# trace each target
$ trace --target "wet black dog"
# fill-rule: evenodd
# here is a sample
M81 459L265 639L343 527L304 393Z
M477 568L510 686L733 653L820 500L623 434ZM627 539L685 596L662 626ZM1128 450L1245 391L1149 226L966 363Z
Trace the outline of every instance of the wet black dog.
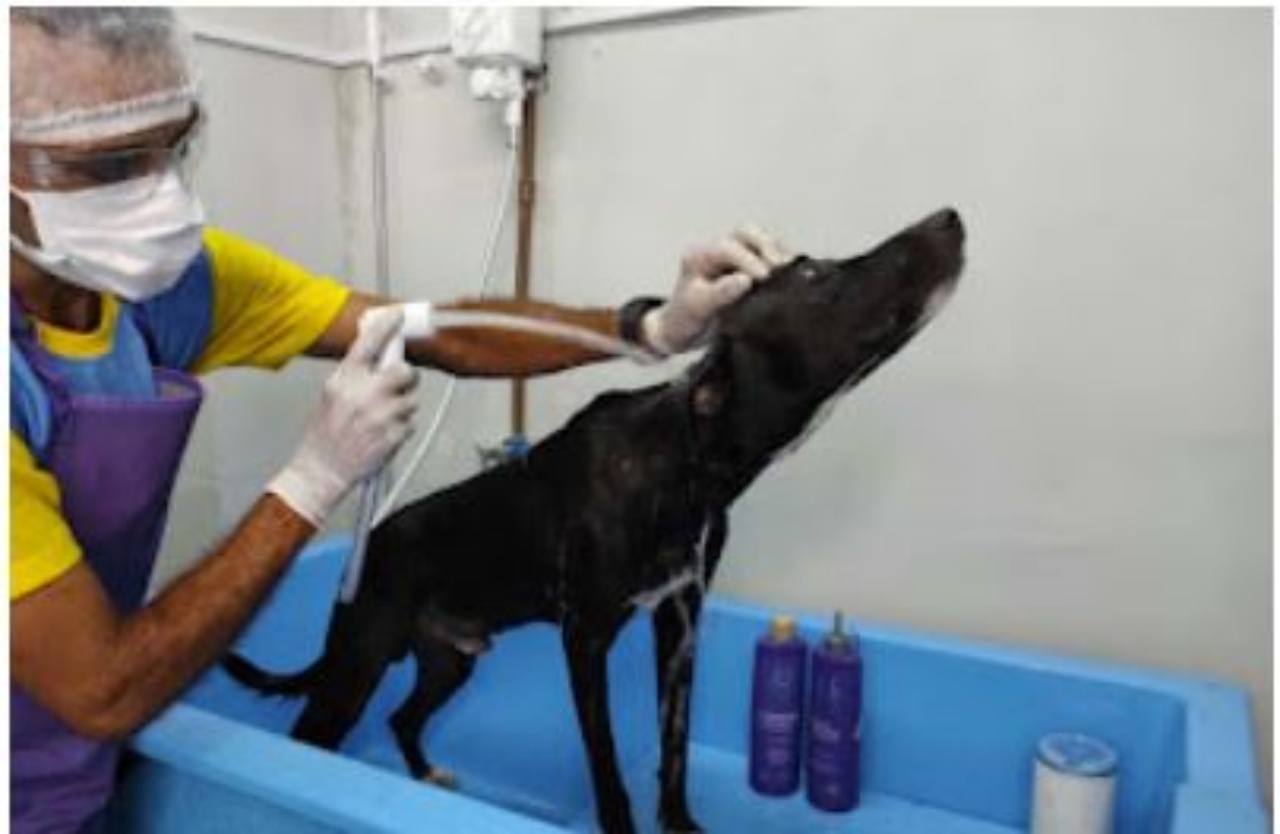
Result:
M958 214L946 209L905 230L865 255L845 261L796 258L724 314L708 352L682 378L650 389L604 394L520 459L404 507L373 532L362 588L351 604L337 606L322 657L292 677L267 674L235 655L226 666L241 682L266 692L310 697L292 735L334 749L354 724L389 664L412 651L419 665L416 687L389 721L413 776L443 780L419 748L425 721L465 682L493 634L535 620L559 624L594 785L599 823L610 834L634 831L629 802L617 765L608 709L606 656L620 628L642 604L653 607L661 720L660 819L667 831L699 831L688 810L685 789L695 623L727 535L727 509L779 452L797 440L826 403L861 380L908 341L949 295L961 270L964 233Z

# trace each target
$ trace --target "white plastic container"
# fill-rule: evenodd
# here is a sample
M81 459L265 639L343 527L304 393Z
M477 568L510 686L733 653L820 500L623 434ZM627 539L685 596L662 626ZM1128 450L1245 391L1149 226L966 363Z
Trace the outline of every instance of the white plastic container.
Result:
M536 69L543 63L543 30L542 9L537 7L503 7L476 5L451 8L450 16L450 33L451 47L456 59L465 67Z
M1037 745L1031 834L1110 834L1113 829L1114 799L1118 758L1114 750L1102 740L1078 733L1056 733L1043 737Z

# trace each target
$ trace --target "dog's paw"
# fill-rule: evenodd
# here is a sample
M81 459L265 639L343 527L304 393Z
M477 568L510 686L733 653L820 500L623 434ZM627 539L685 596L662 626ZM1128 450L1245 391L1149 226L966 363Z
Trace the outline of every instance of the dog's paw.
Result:
M662 829L663 834L703 834L704 830L699 824L691 820L678 825L663 824Z
M663 815L659 822L663 834L702 834L704 830L689 814L681 814Z
M602 813L598 820L602 834L636 834L636 829L628 809L624 808L611 813Z
M458 779L453 773L437 767L432 767L428 773L421 777L421 781L449 790L455 790L458 786Z

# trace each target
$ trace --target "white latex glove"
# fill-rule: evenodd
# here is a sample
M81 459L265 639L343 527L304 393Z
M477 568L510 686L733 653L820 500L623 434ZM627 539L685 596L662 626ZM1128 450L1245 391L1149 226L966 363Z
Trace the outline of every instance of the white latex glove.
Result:
M418 373L401 360L380 371L375 368L380 353L401 325L403 314L398 306L373 308L361 316L357 338L324 386L319 406L311 417L299 448L290 462L266 488L319 528L352 486L379 469L412 432L412 418L418 402L413 393Z
M665 355L681 352L697 345L707 336L718 313L746 293L756 281L766 278L773 268L789 262L792 257L773 237L754 225L744 225L728 237L715 244L689 250L682 259L681 271L670 299L647 314L641 324L643 338L647 345L658 353Z

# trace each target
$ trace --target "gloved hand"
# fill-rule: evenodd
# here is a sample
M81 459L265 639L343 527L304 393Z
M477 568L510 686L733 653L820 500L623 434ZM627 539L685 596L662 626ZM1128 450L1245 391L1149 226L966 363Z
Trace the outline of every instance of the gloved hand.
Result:
M718 312L745 294L755 281L765 279L772 269L788 262L792 257L768 234L754 225L745 225L718 243L689 250L681 261L681 271L671 298L645 315L641 323L641 333L646 344L656 352L665 355L681 352L695 346L705 339Z
M382 370L375 370L379 354L401 325L403 314L398 306L373 308L362 315L357 336L345 356L325 384L319 405L309 421L300 446L291 461L266 488L319 528L352 486L375 472L391 456L412 432L412 418L418 403L413 393L418 373L401 360Z

